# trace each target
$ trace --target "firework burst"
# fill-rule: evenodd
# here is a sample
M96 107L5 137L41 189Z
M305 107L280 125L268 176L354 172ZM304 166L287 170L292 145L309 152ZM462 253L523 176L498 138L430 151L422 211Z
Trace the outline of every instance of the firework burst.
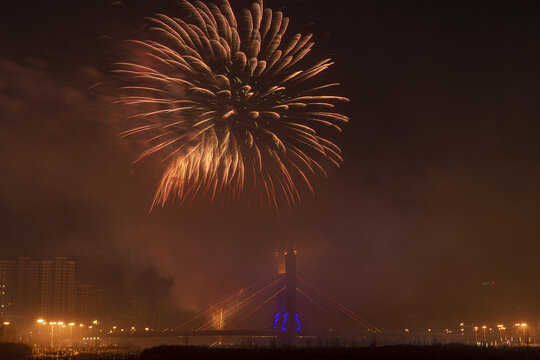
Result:
M122 135L146 133L150 145L137 160L159 152L168 163L155 196L153 205L163 205L169 200L177 198L181 201L198 197L212 200L218 196L226 200L245 198L252 203L269 203L277 209L281 200L291 207L301 199L299 186L314 191L310 180L315 173L326 175L327 165L339 167L342 161L339 147L320 134L325 126L341 132L340 125L348 121L347 117L334 111L335 104L349 99L327 93L338 83L320 83L317 76L334 63L328 58L303 69L302 64L313 45L312 34L296 34L283 41L289 21L282 13L263 8L262 0L253 3L250 9L243 9L238 20L227 0L222 0L219 4L181 1L186 15L184 20L157 14L152 20L154 30L160 33L160 41L133 41L144 53L143 60L121 63L117 71L123 73L129 85L122 88L125 94L119 102L137 106L137 113L132 117L143 122Z

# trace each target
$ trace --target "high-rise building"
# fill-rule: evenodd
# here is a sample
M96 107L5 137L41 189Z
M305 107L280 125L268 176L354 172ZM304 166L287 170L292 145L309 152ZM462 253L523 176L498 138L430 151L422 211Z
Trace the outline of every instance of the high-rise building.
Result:
M73 316L74 314L76 298L75 277L75 261L69 261L65 258L57 257L53 262L52 268L53 274L52 279L52 285L50 288L49 286L50 292L45 295L49 296L52 300L49 307L42 310L46 312L42 315L55 317L64 316Z
M25 257L21 257L16 260L14 272L15 274L15 281L13 285L15 295L13 305L13 312L19 314L32 313L38 311L40 308L40 300L41 270L41 261L34 261Z
M77 307L76 312L78 315L78 319L85 321L92 320L100 317L100 310L101 290L93 287L93 285L77 284Z
M53 260L37 261L22 257L15 260L0 261L0 316L28 318L40 317L50 319L86 319L98 315L100 291L89 285L81 285L75 281L75 261L71 261L64 257L57 257ZM80 292L79 287L89 290Z
M16 266L16 262L7 260L8 261L0 261L0 321L6 315L10 313L13 302L15 296L14 289L15 280L14 282L14 270Z

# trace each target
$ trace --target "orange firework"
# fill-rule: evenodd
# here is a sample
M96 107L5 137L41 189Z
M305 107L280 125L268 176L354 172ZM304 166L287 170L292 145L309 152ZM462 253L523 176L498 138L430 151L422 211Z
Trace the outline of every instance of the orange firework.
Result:
M263 8L262 0L253 3L250 9L243 9L238 21L227 0L223 0L219 4L182 1L186 20L159 15L151 19L160 35L160 41L133 41L145 53L140 61L120 63L119 70L131 84L123 87L125 94L120 101L125 104L138 105L135 117L144 122L123 134L147 133L151 145L137 160L158 152L165 152L168 166L163 175L152 206L164 204L175 196L181 200L198 197L212 200L219 194L228 200L244 198L251 202L269 203L277 208L283 199L289 208L300 200L299 184L313 192L310 177L316 173L326 175L325 166L339 166L342 161L339 147L321 135L322 127L329 127L341 132L340 124L348 121L347 117L334 111L335 103L349 99L326 93L338 83L319 83L316 76L334 64L328 58L306 68L301 67L302 60L313 46L312 34L296 34L283 41L289 20L282 13Z

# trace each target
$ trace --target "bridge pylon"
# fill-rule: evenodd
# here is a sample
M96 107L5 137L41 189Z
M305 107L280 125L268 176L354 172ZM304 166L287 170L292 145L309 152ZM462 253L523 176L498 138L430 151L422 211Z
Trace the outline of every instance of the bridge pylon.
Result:
M284 257L284 260L278 270L279 273L284 273L285 277L285 290L278 299L277 306L277 312L275 316L273 328L279 333L278 338L281 346L293 346L296 342L296 334L300 329L299 316L297 312L296 301L296 251L291 248L283 253Z

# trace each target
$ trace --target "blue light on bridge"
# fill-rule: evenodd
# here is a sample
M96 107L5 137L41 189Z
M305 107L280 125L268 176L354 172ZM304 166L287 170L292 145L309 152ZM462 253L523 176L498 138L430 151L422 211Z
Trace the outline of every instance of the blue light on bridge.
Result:
M272 327L275 331L281 330L282 331L288 331L290 326L295 326L295 331L300 331L301 329L301 325L299 317L299 314L295 314L294 320L295 324L291 322L292 318L293 317L289 317L290 313L284 313L283 315L280 313L276 313L274 316L274 321Z
M274 317L274 322L272 326L273 329L276 330L277 330L277 327L281 313L276 313Z
M287 323L287 318L289 314L290 313L285 313L283 319L282 325L281 326L281 330L286 331L288 330L285 327L286 321Z

